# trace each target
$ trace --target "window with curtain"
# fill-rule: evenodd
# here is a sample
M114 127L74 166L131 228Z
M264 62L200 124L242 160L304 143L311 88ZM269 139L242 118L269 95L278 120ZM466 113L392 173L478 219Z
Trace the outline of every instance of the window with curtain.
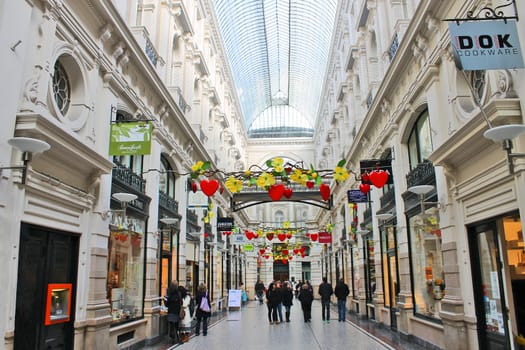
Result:
M428 110L425 110L417 119L411 131L408 141L409 161L411 170L428 158L432 151L432 146L431 131L429 119Z

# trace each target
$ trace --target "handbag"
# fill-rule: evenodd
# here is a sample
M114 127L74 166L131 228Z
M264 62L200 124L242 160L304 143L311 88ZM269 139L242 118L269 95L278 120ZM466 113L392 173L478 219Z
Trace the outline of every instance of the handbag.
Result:
M208 303L207 296L207 292L206 295L203 296L200 303L199 307L202 311L206 312L210 312L210 307Z
M179 319L181 320L185 318L185 311L182 307L179 312Z

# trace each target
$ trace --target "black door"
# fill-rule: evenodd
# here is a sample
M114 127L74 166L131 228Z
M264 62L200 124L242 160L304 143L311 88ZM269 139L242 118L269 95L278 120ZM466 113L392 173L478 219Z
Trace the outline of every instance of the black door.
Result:
M78 254L78 237L68 233L61 232L22 223L20 241L17 294L15 321L15 341L14 350L53 349L73 349L73 325L74 319L77 266ZM71 316L68 322L44 326L46 304L47 286L51 283L71 283L73 287L71 303Z
M498 248L498 239L496 221L480 224L468 228L470 250L476 313L479 345L479 348L483 350L496 350L510 349L508 332L506 306L505 302L502 279L500 252Z

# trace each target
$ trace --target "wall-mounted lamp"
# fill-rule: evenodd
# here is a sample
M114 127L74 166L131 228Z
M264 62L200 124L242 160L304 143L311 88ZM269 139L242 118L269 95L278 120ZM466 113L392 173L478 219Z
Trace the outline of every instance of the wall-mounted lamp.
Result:
M513 144L511 140L519 136L525 132L525 125L521 124L511 124L509 125L504 125L490 128L483 133L484 137L497 142L501 141L503 145L503 149L506 151L507 157L507 161L509 169L510 174L514 174L514 169L513 158L520 157L525 157L525 153L512 153Z
M177 218L172 218L166 217L168 218L161 218L160 221L162 223L169 226L170 225L174 225L178 223L179 221L179 219Z
M420 200L421 212L422 213L426 212L425 211L425 206L428 205L437 205L438 209L440 207L440 203L438 202L429 202L425 201L425 198L427 194L434 190L434 186L430 185L416 185L418 186L413 186L408 188L408 191L418 195Z
M120 193L114 193L113 192L112 197L117 200L121 203L121 208L123 209L117 210L108 210L100 212L94 212L100 214L103 219L105 220L113 213L123 213L125 217L126 213L127 204L132 201L138 198L135 194L119 192Z
M380 221L386 221L391 219L395 216L393 214L389 212L384 212L386 213L376 213L376 218Z
M27 173L27 168L32 158L32 155L36 153L41 153L46 151L50 149L50 145L44 141L32 138L24 137L15 137L8 140L8 144L22 152L23 152L22 161L23 159L23 165L19 166L0 167L0 171L9 169L13 170L15 169L22 170L22 176L21 183L25 185Z

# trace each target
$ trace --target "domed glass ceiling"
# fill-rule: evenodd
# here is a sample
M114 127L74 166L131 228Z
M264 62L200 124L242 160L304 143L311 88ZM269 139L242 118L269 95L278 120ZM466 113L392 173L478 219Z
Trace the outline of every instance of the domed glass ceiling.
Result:
M249 137L283 137L312 136L327 63L337 3L336 0L213 0L218 21L248 131Z

